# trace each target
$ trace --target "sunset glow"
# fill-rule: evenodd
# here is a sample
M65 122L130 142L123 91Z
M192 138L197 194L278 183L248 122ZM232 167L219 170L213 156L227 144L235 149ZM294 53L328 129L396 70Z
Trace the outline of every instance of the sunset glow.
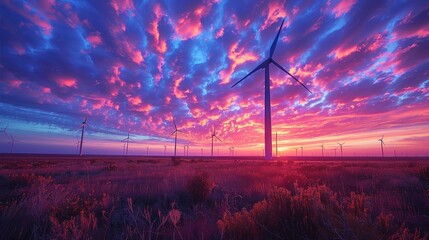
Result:
M128 131L132 140L129 147L130 155L163 155L165 145L169 156L174 152L173 118L178 127L178 153L189 144L189 155L209 155L213 127L222 142L215 141L215 154L227 156L232 145L237 155L262 155L264 144L264 71L259 71L231 90L231 85L243 77L269 55L269 49L283 19L285 23L274 55L277 61L311 90L311 94L275 67L271 67L271 93L273 144L275 149L275 132L278 137L278 148L281 156L296 154L296 148L303 146L305 156L321 155L321 145L326 146L325 155L339 154L338 142L344 142L344 156L381 156L379 138L384 137L386 156L428 156L429 149L429 2L424 0L403 2L365 1L249 1L244 4L239 1L208 0L202 1L52 1L12 1L2 0L0 4L0 129L7 127L6 133L15 138L14 153L76 153L82 120L88 115L84 149L84 154L122 154ZM10 138L1 132L0 139L0 152L10 152Z

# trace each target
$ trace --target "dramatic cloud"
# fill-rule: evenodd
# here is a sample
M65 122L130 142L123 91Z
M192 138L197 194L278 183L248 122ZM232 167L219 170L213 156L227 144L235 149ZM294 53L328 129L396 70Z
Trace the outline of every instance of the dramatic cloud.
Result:
M346 155L380 154L377 139L384 134L387 154L427 155L429 121L429 3L423 0L407 2L346 0L342 1L232 1L210 0L174 1L53 1L14 1L2 0L0 6L0 128L8 127L7 132L18 140L14 148L18 152L59 152L48 147L57 145L71 153L75 152L81 122L88 115L87 153L122 154L122 140L129 132L135 141L130 147L130 154L145 154L148 146L151 154L163 154L165 144L171 154L173 119L179 129L179 145L190 145L189 154L208 154L213 128L224 143L217 142L220 153L226 155L229 147L234 146L237 154L261 155L264 141L264 70L259 70L231 90L231 85L245 76L266 58L281 21L286 20L274 55L275 60L311 90L311 94L274 65L270 65L273 132L277 132L281 154L294 155L296 148L304 145L307 154L320 154L320 146L324 141L328 154L333 154L339 140L347 142L343 149ZM0 151L9 151L8 138L1 134Z

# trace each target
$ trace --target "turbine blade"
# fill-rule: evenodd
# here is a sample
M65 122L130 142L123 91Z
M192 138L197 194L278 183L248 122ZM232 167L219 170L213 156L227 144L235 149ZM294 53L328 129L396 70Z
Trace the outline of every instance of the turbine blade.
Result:
M272 60L273 63L282 70L290 76L296 81L304 87L308 92L312 93L306 86L291 74L286 70L279 64L276 61Z
M216 136L213 136L220 141L221 143L222 141L222 140Z
M284 21L284 18L281 24L280 28L271 46L270 51L270 57L272 57L276 47L276 43L277 44L280 32L281 32Z
M177 126L173 117L173 121L175 129L177 130Z
M254 69L244 77L237 82L233 85L230 87L232 88L241 82L249 76L255 72L263 68L264 68L264 67L266 63L266 61L265 61L260 64Z
M177 130L173 131L170 135L171 136L177 132Z

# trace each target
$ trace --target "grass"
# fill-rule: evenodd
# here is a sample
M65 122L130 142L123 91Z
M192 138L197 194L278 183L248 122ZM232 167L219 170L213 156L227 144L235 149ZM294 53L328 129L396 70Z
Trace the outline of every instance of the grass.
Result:
M188 158L179 159L147 157L107 157L90 156L81 158L69 156L53 156L9 155L0 159L0 233L4 239L214 239L428 239L429 213L429 161L422 160L390 161L361 161L344 158L339 161L301 161L294 159L279 162L219 160Z

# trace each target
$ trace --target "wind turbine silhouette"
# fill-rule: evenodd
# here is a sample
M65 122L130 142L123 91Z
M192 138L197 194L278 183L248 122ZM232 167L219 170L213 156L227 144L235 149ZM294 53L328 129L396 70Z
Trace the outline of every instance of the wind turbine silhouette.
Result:
M164 146L164 156L166 156L166 150L167 146L165 144Z
M385 145L384 141L383 140L384 136L383 134L381 139L378 139L379 142L380 140L382 155L383 158L384 156L384 152L383 145Z
M6 130L8 125L7 124L5 128L2 128L4 129L0 131L1 132L9 139L9 134L8 136Z
M265 159L269 160L272 159L272 139L271 114L270 91L270 76L269 65L272 63L283 71L304 87L307 91L311 93L311 92L307 87L291 74L272 58L276 47L280 32L281 32L284 21L284 19L281 24L280 28L270 48L269 57L261 63L254 69L244 77L234 84L231 88L232 88L252 74L257 71L261 69L265 69L265 129Z
M211 136L211 157L213 157L213 148L214 138L218 139L221 143L222 142L221 139L218 138L216 134L215 128L213 126L213 132Z
M333 149L335 153L335 158L336 156L336 151L338 147Z
M339 144L340 148L341 156L343 156L343 146L345 143L346 142L341 143L337 142Z
M2 130L0 132L3 132L6 137L9 138L9 136L6 131L6 130L8 126L8 123L5 128Z
M12 135L10 135L10 141L9 141L11 144L11 152L10 150L11 154L13 151L14 143L18 141L14 139Z
M324 144L323 142L321 146L322 152L322 158L324 156L324 152L325 146L324 148Z
M232 146L228 149L230 150L230 155L232 156L236 155L234 153L234 146Z
M174 119L173 120L173 121L175 129L173 132L170 136L174 134L175 136L175 141L174 152L174 156L176 156L177 140L177 133L182 131L178 130L177 126Z
M301 148L301 156L303 156L303 146L299 147Z
M81 126L82 130L81 135L80 145L79 152L79 156L82 156L82 149L83 145L84 133L85 127L87 123L87 116L86 115L84 121L83 121Z
M128 133L127 138L123 139L122 141L126 143L125 155L128 155L128 151L129 141L135 141L131 138L130 138L129 134L129 130Z

